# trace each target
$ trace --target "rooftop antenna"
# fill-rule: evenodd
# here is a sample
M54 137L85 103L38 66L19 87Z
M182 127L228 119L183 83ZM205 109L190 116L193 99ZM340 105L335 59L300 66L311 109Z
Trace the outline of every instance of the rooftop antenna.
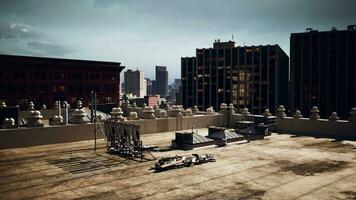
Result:
M234 41L234 35L232 33L232 41Z
M245 46L245 42L243 42L243 46Z

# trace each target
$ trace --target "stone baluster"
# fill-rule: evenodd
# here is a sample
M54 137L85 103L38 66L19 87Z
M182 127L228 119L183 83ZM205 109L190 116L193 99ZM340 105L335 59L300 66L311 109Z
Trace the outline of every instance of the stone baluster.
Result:
M77 109L81 109L83 106L83 104L81 100L78 100L76 106Z
M249 113L248 108L243 108L242 110L242 114L241 112L243 119L244 120L246 120L249 115L250 117L250 111Z
M314 106L313 106L310 112L310 118L309 116L310 120L316 120L320 119L319 111L318 107Z
M111 120L115 122L124 121L122 109L118 107L116 108L114 107L110 113L111 117Z
M286 116L285 109L283 105L280 105L277 109L276 117L277 116L279 118L285 118Z
M269 109L265 109L264 113L263 114L264 117L267 118L272 116L272 114L271 114Z
M1 100L0 103L0 108L6 108L7 106L5 102L6 101Z
M86 114L84 110L85 109L75 109L72 114L72 116L71 123L74 124L84 124L88 123L85 119Z
M227 108L228 108L226 103L221 103L219 113L224 114L227 112Z
M160 109L160 110L157 116L159 118L167 118L168 116L167 115L167 111L163 109Z
M233 104L231 102L228 107L228 111L230 114L234 114L235 113L235 109Z
M51 124L49 125L64 125L63 117L60 115L54 115L52 119L49 123Z
M298 108L293 116L293 118L298 119L303 118L303 114L302 116L300 109L299 111Z
M30 111L34 111L35 110L35 106L33 102L31 100L28 105L28 110Z
M130 112L127 118L129 120L138 120L139 119L137 114L138 113L133 111L131 112Z
M339 117L338 117L336 112L332 112L330 118L329 116L329 121L338 121L339 119Z
M43 116L42 116L40 111L36 110L32 110L28 111L30 112L26 119L27 119L27 125L25 126L30 127L42 127L45 125L42 122Z
M210 107L206 109L206 115L211 115L215 114L215 111L211 105Z
M350 116L348 120L349 122L356 123L356 108L352 108L350 112Z
M15 121L13 118L5 118L3 119L3 123L2 127L3 129L7 129L16 128Z
M199 112L199 110L197 106L195 105L192 110L193 114L198 114Z
M154 114L154 111L152 107L146 107L148 106L144 107L143 112L143 118L146 119L154 119L156 118Z

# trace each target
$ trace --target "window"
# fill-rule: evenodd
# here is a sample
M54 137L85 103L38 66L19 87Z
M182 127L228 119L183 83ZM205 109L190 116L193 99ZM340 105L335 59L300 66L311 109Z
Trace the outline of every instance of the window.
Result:
M65 91L65 86L64 85L60 85L58 88L58 91L62 93L66 92Z

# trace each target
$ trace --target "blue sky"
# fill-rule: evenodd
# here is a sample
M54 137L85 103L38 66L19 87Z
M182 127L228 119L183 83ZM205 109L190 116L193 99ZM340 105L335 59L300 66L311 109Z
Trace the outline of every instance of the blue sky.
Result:
M289 38L291 32L301 32L310 27L321 30L330 30L331 26L340 29L345 29L347 25L356 24L356 0L340 0L336 1L320 0L187 0L123 0L119 1L109 0L12 0L8 1L0 0L0 53L5 54L28 55L52 57L97 60L116 61L129 68L139 68L145 72L145 77L154 78L154 65L164 65L168 67L170 81L180 77L180 57L194 56L196 48L211 47L214 39L230 40L233 33L237 45L254 45L279 44L285 52L289 55Z

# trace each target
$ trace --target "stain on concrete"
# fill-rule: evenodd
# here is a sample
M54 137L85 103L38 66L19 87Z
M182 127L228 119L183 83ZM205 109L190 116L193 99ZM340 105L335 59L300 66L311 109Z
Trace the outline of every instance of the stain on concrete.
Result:
M342 153L346 153L351 151L355 151L356 153L356 146L351 144L346 143L342 143L342 141L335 140L337 141L320 141L314 142L316 141L311 142L309 141L306 143L304 143L303 142L302 147L307 148L315 148L320 149L331 152Z
M275 164L279 166L281 170L285 172L289 171L297 175L309 176L314 174L319 173L333 172L341 170L347 167L349 163L345 161L328 160L322 161L316 161L318 160L302 163L294 163L290 161L286 160L282 160L278 161L275 161Z
M340 192L341 194L345 195L346 199L349 199L356 200L356 191L344 191Z

